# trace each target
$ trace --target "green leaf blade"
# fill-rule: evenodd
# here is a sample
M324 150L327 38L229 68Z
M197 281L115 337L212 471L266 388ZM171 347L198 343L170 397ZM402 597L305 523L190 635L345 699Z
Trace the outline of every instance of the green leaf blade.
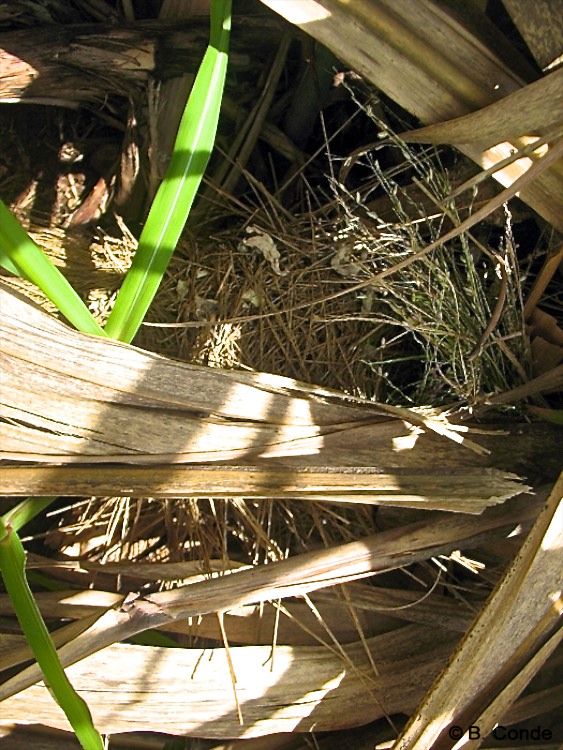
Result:
M19 274L33 283L53 302L65 318L79 330L96 335L107 336L80 298L66 279L40 248L33 241L4 203L0 199L0 252L1 264L12 272L16 270Z
M131 342L136 334L155 295L187 220L214 145L227 69L231 0L215 0L212 6L210 45L203 59L181 120L170 165L153 202L130 269L123 283L105 328L107 335L125 342Z
M7 592L23 632L48 684L53 697L65 713L76 735L84 750L103 750L104 745L100 735L94 727L88 706L74 689L62 667L55 648L28 584L25 569L25 552L17 533L0 519L0 568Z

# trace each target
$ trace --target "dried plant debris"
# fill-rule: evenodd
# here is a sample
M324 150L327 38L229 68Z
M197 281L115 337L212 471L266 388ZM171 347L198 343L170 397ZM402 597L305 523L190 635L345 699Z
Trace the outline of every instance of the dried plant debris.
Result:
M205 362L213 340L230 338L236 325L238 366L282 373L310 382L327 385L364 398L411 405L464 402L470 409L527 381L532 370L523 313L523 274L514 237L512 208L505 204L487 223L461 233L454 230L475 211L482 193L449 200L456 169L444 166L439 151L408 145L392 135L387 124L376 120L387 140L348 159L339 174L339 160L333 157L333 202L290 219L281 211L273 212L266 193L262 198L268 210L255 209L250 227L223 231L211 248L204 243L192 245L172 263L170 284L162 290L161 309L173 310L173 284L182 284L182 300L175 319L161 315L143 333L195 361ZM203 320L196 300L200 298L217 302ZM353 189L355 168L371 176ZM226 350L226 367L237 366L232 350ZM419 252L431 243L437 245L428 253ZM444 234L453 235L447 242L439 243Z
M561 625L562 604L561 591L561 547L563 543L563 475L561 475L517 557L495 589L487 604L457 649L447 668L425 698L396 744L402 750L473 747L475 738L468 727L479 727L480 736L487 737L540 668L560 644L563 636ZM540 739L554 739L550 731Z
M399 154L397 174L393 177L380 164L378 150L368 152L357 158L356 162L373 171L374 179L366 189L352 193L342 182L333 181L334 190L342 210L341 227L335 238L338 242L351 244L354 263L360 267L354 276L357 280L388 271L389 275L366 286L363 292L363 312L381 323L385 330L367 340L365 362L381 377L385 378L395 396L416 403L443 403L458 398L473 406L484 394L501 391L520 381L524 371L525 343L523 324L521 283L511 226L511 214L506 208L502 232L495 248L468 233L437 247L413 264L404 263L413 253L438 240L451 226L461 223L462 219L454 203L444 203L450 191L446 170L435 151L414 152L397 138L393 142ZM405 371L413 373L409 382L402 375Z
M375 573L395 570L418 559L423 566L413 572L420 584L426 578L423 561L430 555L443 555L460 544L485 544L505 529L528 523L537 515L542 501L526 498L469 520L452 515L437 526L433 520L423 525L416 523L368 536L361 540L250 569L242 569L210 577L189 577L186 583L171 591L135 593L112 601L100 594L91 596L81 620L85 632L68 631L66 644L59 653L66 664L81 660L70 672L74 681L85 690L97 722L107 731L128 731L138 723L138 710L146 710L144 722L165 721L167 731L225 738L259 736L270 732L324 730L359 724L393 713L411 713L459 640L459 616L443 604L439 640L430 609L418 612L424 623L397 628L393 620L380 621L377 612L400 618L404 608L416 608L417 597L393 596L393 592L365 587L341 587L340 606L352 613L371 607L375 626L384 628L379 635L369 635L370 625L364 628L358 615L354 616L360 639L344 647L329 628L330 614L321 601L309 600L307 593ZM241 707L242 723L236 710L225 712L225 696L215 688L229 679L228 655L224 649L195 648L184 652L183 668L177 670L181 654L168 650L110 645L149 627L165 626L202 614L292 595L304 596L312 612L318 614L322 628L301 625L318 639L319 646L275 646L278 629L274 622L273 645L232 648L230 656L236 676L236 699ZM0 711L26 716L31 707L51 726L61 726L58 715L46 709L47 690L41 686L32 687L38 678L33 665L2 684ZM112 671L101 665L127 658L131 680L117 686ZM473 598L469 587L457 592L470 600L465 616L470 618L471 606L481 609L483 597ZM350 703L345 717L334 713L331 698ZM170 707L167 719L154 701L171 690L166 702ZM72 596L61 602L71 616L80 616L80 601L72 613ZM179 721L175 700L194 708ZM84 681L93 671L100 676L94 692ZM301 618L290 602L279 615ZM440 583L433 572L434 583L418 597L422 602ZM202 694L215 719L198 709ZM271 700L282 691L275 701L280 710L271 712ZM140 693L135 687L136 673L144 686ZM301 699L292 693L290 684L300 691ZM221 711L210 696L220 697ZM151 678L147 673L148 660L152 660ZM183 575L178 565L171 575ZM197 689L205 683L210 693ZM192 625L184 622L186 634ZM209 717L202 727L201 716ZM116 699L121 711L114 711Z
M40 340L22 337L24 315L12 315L16 332L3 338L13 365L5 384L4 484L15 494L50 489L64 494L43 523L28 527L38 554L28 554L28 569L51 589L36 594L73 681L87 699L99 727L112 734L143 729L180 736L187 747L237 750L237 737L254 750L333 750L334 746L365 750L400 737L405 747L436 747L455 719L456 723L530 720L559 702L555 587L556 558L555 494L540 516L549 487L522 494L547 467L528 424L518 436L506 424L468 435L459 413L482 413L491 406L553 419L554 392L562 385L559 279L560 246L545 233L534 247L519 248L517 226L531 211L495 191L448 150L406 144L392 132L409 128L381 100L369 99L355 111L382 135L353 154L333 144L329 125L321 162L301 168L307 158L268 120L259 135L265 143L282 136L291 165L261 182L249 160L235 156L238 183L214 198L212 185L203 195L199 232L185 235L136 344L181 362L110 343L104 355L52 320ZM135 248L135 238L118 217L119 237L81 227L37 229L36 236L103 323ZM19 635L3 594L0 718L65 727ZM437 740L406 719L419 714L433 720ZM523 147L517 158L531 155L543 142ZM65 191L64 216L70 214L72 190ZM9 283L33 297L27 285L12 278ZM533 644L521 625L530 626L539 639ZM132 733L118 741L136 747Z

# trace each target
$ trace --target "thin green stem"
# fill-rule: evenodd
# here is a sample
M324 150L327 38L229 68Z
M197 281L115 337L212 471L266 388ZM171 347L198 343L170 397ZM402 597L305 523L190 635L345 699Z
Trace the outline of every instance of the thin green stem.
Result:
M56 701L65 713L76 735L84 750L103 750L104 746L102 739L93 724L91 715L87 705L74 689L65 673L28 584L25 573L25 552L17 533L0 519L0 566L6 589L23 632L42 671L49 688Z

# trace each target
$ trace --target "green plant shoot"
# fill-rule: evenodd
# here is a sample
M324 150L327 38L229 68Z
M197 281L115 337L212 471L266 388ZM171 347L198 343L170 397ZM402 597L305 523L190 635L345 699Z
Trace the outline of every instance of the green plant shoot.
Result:
M68 679L60 662L56 651L28 584L25 573L25 552L17 533L5 525L4 520L0 517L0 567L8 595L12 603L22 630L43 673L48 681L48 686L53 696L66 714L75 733L84 750L103 750L104 745L101 737L94 727L88 706L76 692Z
M0 264L8 270L26 278L38 286L55 305L68 321L84 332L102 336L106 335L75 291L66 279L41 249L33 241L4 203L0 199Z
M123 283L105 328L108 336L130 343L137 332L154 297L186 222L214 145L226 73L231 19L231 0L214 0L211 9L210 43L199 70L181 120L170 165L153 201L131 266Z

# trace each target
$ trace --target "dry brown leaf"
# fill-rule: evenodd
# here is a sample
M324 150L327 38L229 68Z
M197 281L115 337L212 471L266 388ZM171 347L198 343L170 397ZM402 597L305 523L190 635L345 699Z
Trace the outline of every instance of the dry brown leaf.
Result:
M545 69L560 61L563 47L563 27L561 23L561 6L558 0L544 0L540 4L530 0L503 0L503 4L510 15L519 33L526 43L538 64L540 68Z
M388 473L376 468L298 467L162 465L167 456L138 457L147 464L152 457L157 466L78 466L72 463L66 466L3 467L0 493L11 496L44 495L110 496L114 494L131 497L210 497L214 498L237 497L260 499L286 499L319 500L339 504L354 503L377 504L479 514L487 507L502 502L528 489L516 475L490 468L465 468L404 471L398 468Z
M395 750L423 750L477 747L481 742L467 736L468 726L479 726L482 738L486 736L562 639L561 619L563 604L561 588L561 573L563 538L563 473L554 486L546 506L536 521L514 562L497 586L478 618L463 640L448 667L435 684L394 746ZM462 739L448 730L459 725L464 734Z
M23 458L72 455L76 461L80 454L100 455L114 461L138 454L183 454L182 461L203 462L297 454L305 456L320 452L324 436L367 424L380 425L389 451L388 425L405 435L409 431L398 421L406 419L483 452L481 448L449 428L443 420L434 420L414 410L392 408L279 376L200 367L171 360L121 343L77 333L35 307L4 285L0 285L0 337L3 366L2 411L3 457ZM26 400L22 405L21 383L26 382Z
M388 0L261 0L265 4L331 49L337 57L425 124L430 125L460 117L485 107L522 89L536 74L513 49L504 49L504 57L511 60L511 68L502 60L502 46L505 41L497 30L486 37L488 19L482 14L473 25L468 22L475 9L472 3L441 3L434 0L403 0L399 3ZM561 204L563 173L560 165L554 164L533 183L523 185L519 196L549 222L559 229L563 228ZM513 148L505 143L489 150L484 143L461 141L454 143L458 148L485 169L505 159ZM529 168L529 159L496 172L494 176L503 185L510 185ZM547 116L550 123L562 107L554 106ZM494 45L500 46L501 52L497 57ZM543 102L541 106L544 111L550 107ZM561 91L554 95L560 101Z
M487 402L492 404L509 403L516 403L521 400L537 394L547 394L561 391L563 388L563 365L558 366L509 391L492 395L487 398Z
M528 319L528 333L532 355L532 362L534 375L539 376L556 368L563 360L563 331L559 326L555 318L537 307L534 307Z
M563 268L563 244L559 244L553 251L549 253L545 260L542 268L536 278L526 301L524 309L524 317L526 321L529 319L544 293L555 273L559 268Z
M563 69L559 69L490 105L464 116L418 129L404 132L398 136L403 140L409 142L444 144L477 143L489 146L522 136L530 136L539 135L548 129L560 124L563 129Z
M359 579L386 570L392 570L441 554L449 554L455 549L474 546L503 530L509 531L535 518L542 504L539 498L526 496L487 510L480 516L450 515L445 518L439 514L439 524L435 519L379 533L355 542L342 545L323 551L306 553L290 559L192 584L172 591L126 598L119 610L108 610L93 626L59 649L59 656L64 666L74 663L107 646L143 631L172 622L206 613L229 610L246 604L277 600L283 597L302 595L320 589ZM0 685L0 700L14 694L35 683L42 674L34 664Z
M358 624L368 638L390 629L403 621L440 627L463 633L474 616L475 608L436 594L384 588L350 583L347 587L348 599L344 600L341 589L320 590L310 597L322 618L322 625L305 602L289 601L283 604L289 616L279 616L276 606L248 605L231 609L223 617L229 641L234 644L267 645L272 644L275 628L277 645L314 645L327 640L327 629L335 635L340 643L349 643L358 639ZM54 633L58 647L96 620L108 608L121 606L125 595L92 589L84 591L69 590L65 591L35 593L35 599L44 618L73 619L81 621L81 629L76 631L61 628ZM161 631L186 634L194 638L221 639L215 613L168 623L161 627ZM5 644L0 657L0 669L7 669L32 658L29 649L12 650ZM13 611L6 594L0 594L0 609L8 615Z
M229 668L225 649L173 649L117 644L88 658L67 670L71 682L89 706L96 728L104 734L144 730L214 738L254 737L277 732L302 732L330 730L363 724L389 713L410 712L447 659L459 636L445 631L436 639L436 629L411 624L405 628L370 639L367 643L379 672L376 685L362 644L344 646L344 656L333 653L325 647L276 647L273 664L271 646L230 647L230 652L237 680L236 687L244 724L240 726L236 705L229 686ZM39 722L51 727L68 728L66 718L43 685L39 683L0 703L0 721Z
M563 346L555 344L546 340L540 336L535 336L531 342L531 346L533 373L536 376L544 374L554 369L563 362Z

